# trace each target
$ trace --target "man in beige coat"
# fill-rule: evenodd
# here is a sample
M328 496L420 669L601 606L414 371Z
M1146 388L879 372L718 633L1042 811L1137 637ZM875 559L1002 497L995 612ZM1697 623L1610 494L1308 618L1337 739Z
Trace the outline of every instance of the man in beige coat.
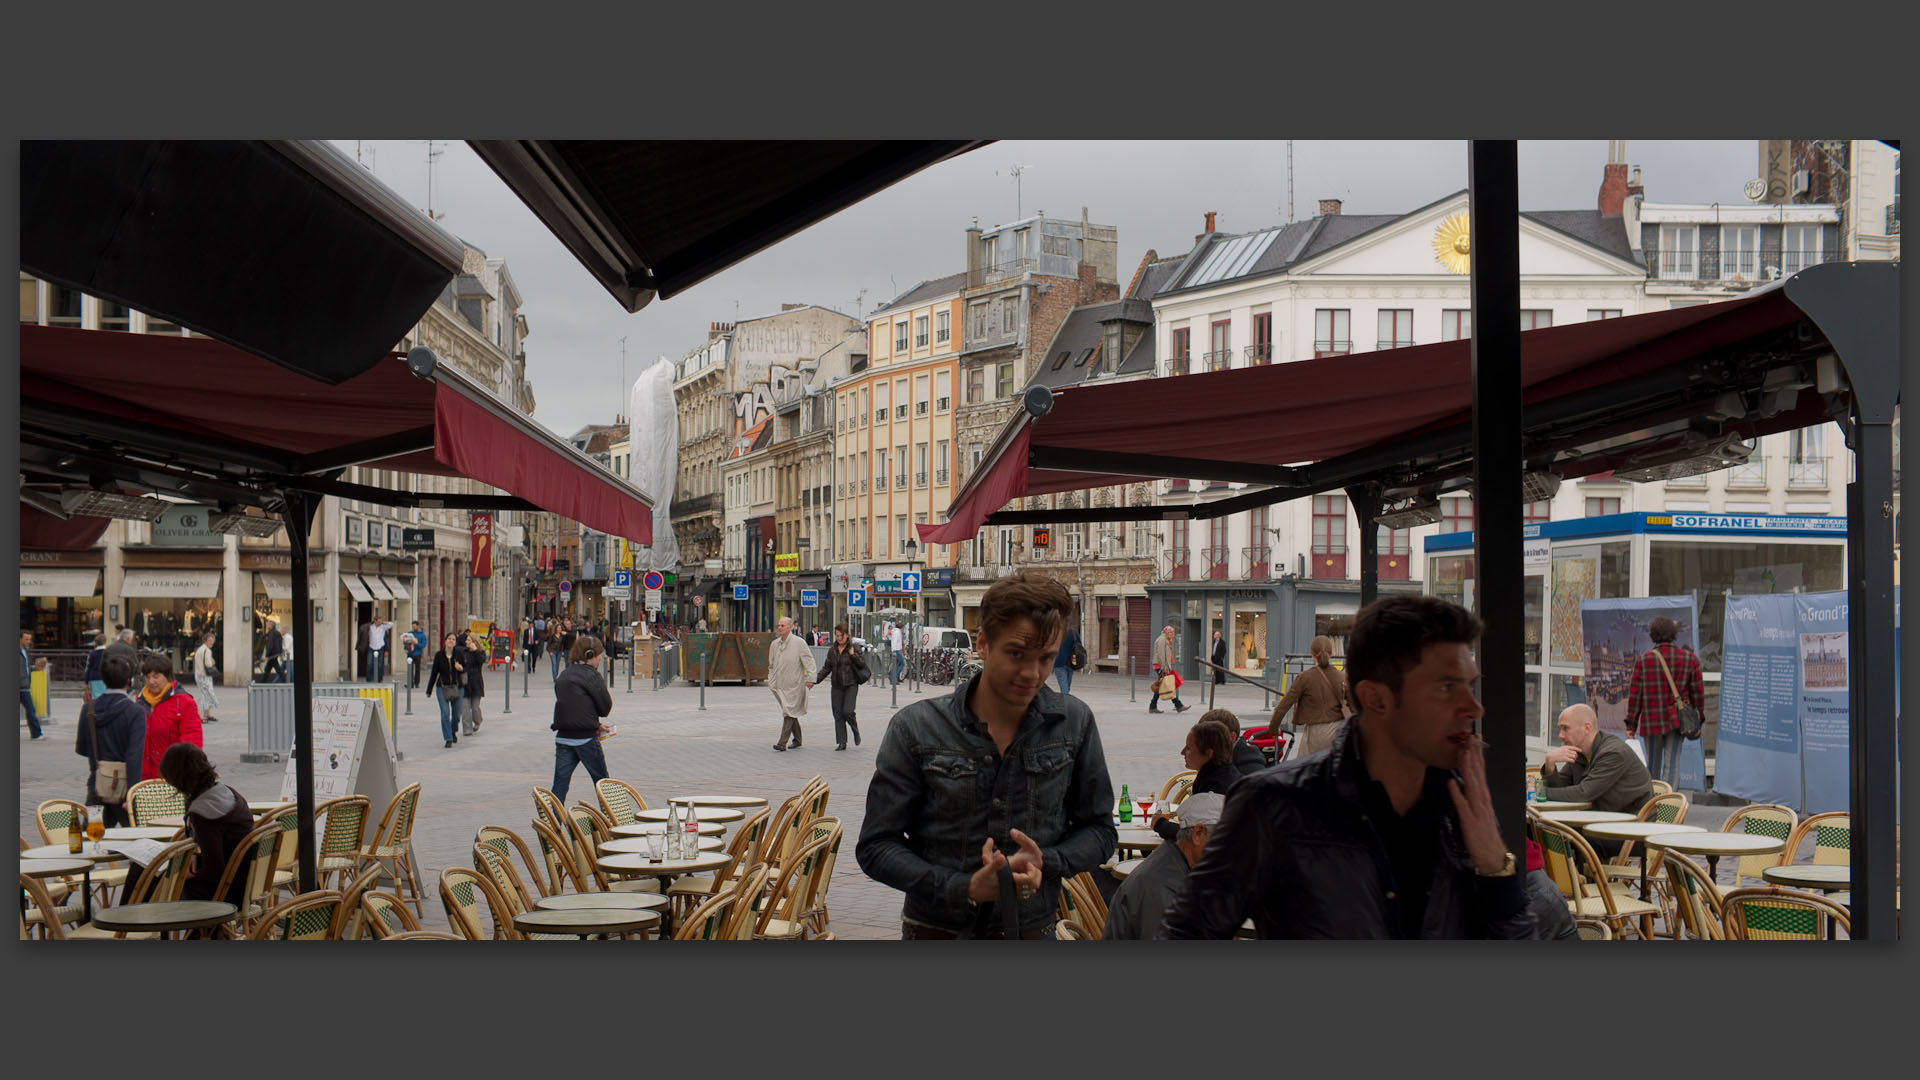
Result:
M1301 732L1302 746L1299 757L1330 747L1339 724L1344 718L1347 687L1344 672L1331 667L1332 643L1327 636L1317 636L1309 643L1314 665L1295 678L1273 711L1270 722L1276 729L1288 711L1297 705L1296 722Z
M805 715L807 690L813 684L815 671L811 652L801 639L792 633L794 623L790 617L782 617L777 624L776 635L769 648L767 682L781 708L783 721L779 739L773 747L776 751L786 751L790 737L792 747L798 749L802 743L799 717Z

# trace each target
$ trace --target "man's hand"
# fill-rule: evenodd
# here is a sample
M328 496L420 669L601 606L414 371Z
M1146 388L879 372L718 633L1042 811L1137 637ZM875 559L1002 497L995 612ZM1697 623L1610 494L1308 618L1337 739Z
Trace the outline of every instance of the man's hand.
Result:
M1571 764L1577 760L1577 752L1573 747L1564 745L1549 749L1544 756L1547 764Z
M981 868L970 877L967 897L978 904L999 899L998 873L1001 866L1007 862L1007 858L999 852L993 840L989 838L983 842Z
M1019 848L1011 858L1001 853L993 840L989 838L983 842L981 867L969 880L968 898L976 902L986 902L1000 899L998 873L1003 865L1010 865L1020 899L1029 899L1041 884L1043 858L1037 844L1021 831L1013 829L1009 835Z
M1509 852L1499 830L1486 781L1484 756L1481 743L1477 739L1463 746L1458 759L1458 771L1466 783L1450 779L1449 790L1461 824L1463 840L1477 871L1487 875L1500 871Z
M1017 888L1022 899L1030 898L1041 885L1043 874L1043 856L1037 844L1023 832L1017 829L1010 829L1009 836L1019 848L1010 859Z

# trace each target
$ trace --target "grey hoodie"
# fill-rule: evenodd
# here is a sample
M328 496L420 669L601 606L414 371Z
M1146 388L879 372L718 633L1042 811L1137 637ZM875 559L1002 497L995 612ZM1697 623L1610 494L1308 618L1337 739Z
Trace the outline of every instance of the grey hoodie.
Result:
M246 800L228 784L217 783L191 802L186 815L188 836L199 845L200 852L193 873L183 886L181 898L191 900L211 900L229 860L241 842L254 829L254 820ZM246 873L237 871L225 899L236 904L244 890Z

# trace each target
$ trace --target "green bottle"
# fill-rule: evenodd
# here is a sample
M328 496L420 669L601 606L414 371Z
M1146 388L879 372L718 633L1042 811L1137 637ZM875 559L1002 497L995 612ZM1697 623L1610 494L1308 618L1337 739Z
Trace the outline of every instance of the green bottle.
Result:
M1132 805L1127 785L1123 783L1119 809L1119 819L1122 824L1130 823L1132 819Z

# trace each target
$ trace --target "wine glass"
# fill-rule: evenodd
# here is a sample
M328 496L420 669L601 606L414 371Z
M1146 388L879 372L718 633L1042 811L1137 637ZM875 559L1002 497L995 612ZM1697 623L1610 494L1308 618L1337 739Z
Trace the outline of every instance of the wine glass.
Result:
M1150 814L1155 802L1155 797L1151 795L1137 796L1134 801L1138 804L1140 812L1140 818L1144 824Z

